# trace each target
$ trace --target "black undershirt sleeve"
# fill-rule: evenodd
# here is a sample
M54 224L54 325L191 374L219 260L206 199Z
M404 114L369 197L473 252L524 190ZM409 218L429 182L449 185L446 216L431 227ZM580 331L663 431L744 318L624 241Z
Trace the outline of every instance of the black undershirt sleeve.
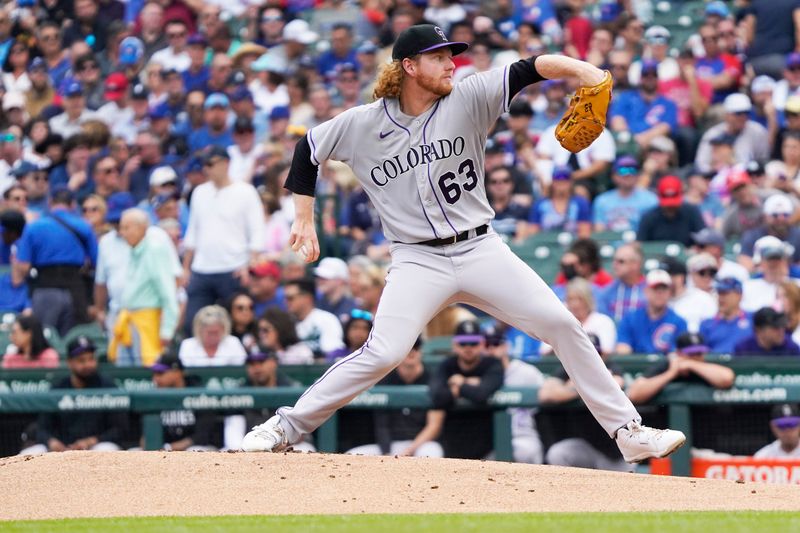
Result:
M311 149L306 136L304 136L296 144L289 174L284 185L284 187L294 193L309 196L315 196L315 189L318 172L318 165L313 164L311 158Z
M511 99L525 87L532 84L546 79L538 72L535 66L536 55L526 59L522 59L512 64L509 69L509 95L507 105Z

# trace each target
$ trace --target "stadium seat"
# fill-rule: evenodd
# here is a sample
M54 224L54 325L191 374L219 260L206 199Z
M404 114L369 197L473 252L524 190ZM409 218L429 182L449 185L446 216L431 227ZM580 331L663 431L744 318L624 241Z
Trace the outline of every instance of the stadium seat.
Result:
M56 329L48 326L43 327L43 333L46 339L52 348L58 352L62 359L65 357L66 345Z
M429 339L425 340L422 347L423 357L433 356L450 355L452 352L452 336L436 336Z

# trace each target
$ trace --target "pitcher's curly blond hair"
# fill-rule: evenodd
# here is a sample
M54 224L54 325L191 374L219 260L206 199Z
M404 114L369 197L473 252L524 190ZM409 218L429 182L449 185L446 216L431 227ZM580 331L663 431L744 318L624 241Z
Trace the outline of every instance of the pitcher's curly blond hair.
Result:
M379 73L376 80L373 95L376 99L384 97L394 98L398 98L400 94L402 82L405 74L401 61L394 60L390 63L381 65Z

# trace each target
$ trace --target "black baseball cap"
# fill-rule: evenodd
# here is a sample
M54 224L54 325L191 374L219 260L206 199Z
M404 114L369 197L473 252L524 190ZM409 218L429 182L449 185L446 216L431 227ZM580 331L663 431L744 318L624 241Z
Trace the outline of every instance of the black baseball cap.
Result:
M95 352L96 348L93 342L88 337L81 335L70 341L67 347L67 357L70 359L77 357L85 353L91 352Z
M410 27L400 33L393 47L392 56L393 60L400 60L444 47L450 47L451 51L454 56L464 52L470 47L466 42L453 42L449 41L445 33L440 27L430 24L418 24Z
M485 336L480 326L479 322L472 320L468 320L462 322L457 325L453 339L456 343L467 342L474 342L476 343L485 340Z
M708 353L710 349L706 344L702 335L698 333L684 332L676 338L676 347L679 352L686 355L696 355Z
M185 368L182 362L176 353L171 351L162 355L150 368L153 373L162 373L171 370L179 370L181 371Z
M785 328L788 320L785 314L770 307L763 307L754 313L753 318L753 324L755 328L768 327Z

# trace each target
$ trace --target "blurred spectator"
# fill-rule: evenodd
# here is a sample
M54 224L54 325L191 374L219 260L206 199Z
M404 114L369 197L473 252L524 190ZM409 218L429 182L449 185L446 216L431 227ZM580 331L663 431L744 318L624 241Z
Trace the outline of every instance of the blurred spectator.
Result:
M113 451L119 450L119 442L127 426L127 413L118 411L83 411L63 412L40 413L37 423L36 437L38 444L21 451L20 455L31 455L72 450ZM115 383L111 379L99 373L94 344L87 337L79 336L67 345L67 366L70 374L55 381L52 385L53 390L66 389L78 390L91 389L116 389Z
M96 110L105 103L104 94L104 84L101 77L101 73L99 64L95 57L89 54L76 58L74 64L74 72L75 80L81 84L83 88L83 94L85 98L86 106L89 110Z
M139 27L136 35L141 39L144 45L144 61L148 62L155 52L167 47L168 39L164 32L164 11L162 6L154 0L145 4L139 15Z
M748 36L749 40L748 60L757 74L767 74L776 78L780 77L785 55L797 49L797 28L798 5L790 0L754 0L749 3L745 18L748 25L751 29Z
M162 430L163 449L167 451L207 451L217 449L212 445L214 429L217 424L215 412L206 410L194 411L186 410L161 411L160 415ZM197 387L202 384L195 377L186 375L181 360L173 354L165 354L151 368L153 375L153 383L157 389L182 389L188 387Z
M285 81L287 73L287 65L281 60L276 58L270 53L265 53L250 65L256 77L248 86L257 107L263 112L269 114L276 107L289 105L289 95Z
M59 366L59 354L50 346L45 337L41 324L34 315L19 315L12 325L9 338L10 342L2 359L2 368L7 369L38 368L54 368Z
M705 252L700 252L688 258L686 265L689 274L688 283L688 287L694 287L708 294L713 294L714 290L714 279L719 275L717 259L709 253Z
M66 47L62 47L62 41L60 25L53 21L45 20L38 25L37 30L37 44L42 54L53 87L59 87L71 65ZM0 14L0 36L2 33L3 27L2 18L6 14Z
M463 398L478 406L486 404L492 394L502 386L504 373L501 361L497 358L485 355L485 339L476 321L461 322L456 329L453 339L453 351L455 355L444 360L438 368L430 383L432 406L435 410L446 410L440 440L446 457L480 459L484 458L493 450L493 415L491 411L460 411L452 409L457 399Z
M612 176L615 188L599 195L594 202L593 207L594 231L610 230L617 231L632 230L637 231L642 214L657 205L659 201L657 196L645 188L638 186L639 170L638 162L630 156L622 156L615 162Z
M26 223L24 215L18 211L8 208L0 210L0 265L7 266L11 264L11 254L12 248L23 233ZM16 285L12 283L12 275L9 271L0 275L0 311L17 313L30 310L31 305L27 283Z
M695 68L697 76L710 82L714 90L712 103L719 104L738 89L739 80L743 73L743 68L737 57L723 51L720 47L720 38L718 28L708 23L701 26L698 31L701 39L704 52L703 56L696 59Z
M567 251L562 255L560 263L561 269L555 280L555 286L552 287L558 296L561 297L560 289L574 278L578 277L588 280L592 285L594 291L599 291L613 282L613 277L602 268L599 246L593 239L577 239L572 243Z
M516 358L511 358L509 351L510 346L505 336L505 332L499 327L492 326L484 330L487 355L497 358L502 364L504 371L503 386L508 387L541 387L544 381L544 376L537 368ZM536 425L534 417L537 409L511 408L507 410L511 418L511 428L513 460L520 463L539 464L543 462L543 446Z
M720 225L724 207L717 193L710 190L710 181L713 176L707 173L702 173L697 168L692 168L687 176L687 188L685 196L685 200L686 204L696 206L700 211L704 225L709 228L714 228Z
M793 246L792 262L800 262L800 229L792 224L793 216L795 209L789 197L783 194L776 194L766 199L763 205L763 224L745 232L741 239L741 250L738 261L749 270L753 269L753 260L755 243L764 236L772 236Z
M763 126L767 128L770 136L770 144L774 146L779 127L778 114L773 102L773 93L776 84L775 80L768 76L762 75L753 79L751 83L750 90L753 107L751 118Z
M179 358L183 365L188 367L199 366L238 366L244 364L246 353L240 341L235 337L231 335L231 320L224 308L217 305L212 305L201 308L192 319L192 330L193 336L185 339L180 343Z
M643 404L648 402L666 387L669 383L698 383L717 389L727 389L733 386L735 377L734 371L725 366L704 361L704 355L710 351L701 334L685 332L678 337L676 343L676 353L654 364L645 371L642 377L638 378L628 387L627 393L633 404Z
M123 184L121 181L120 170L116 160L110 156L95 157L91 164L91 173L94 184L94 196L97 196L104 201L113 194L119 192L123 189Z
M141 131L135 137L135 143L133 147L133 155L124 165L121 178L129 184L128 189L136 201L140 202L146 198L150 190L150 177L154 170L162 165L162 155L157 139L151 131Z
M579 322L586 332L597 335L602 351L612 353L616 346L617 336L616 326L610 317L596 310L593 286L585 278L574 278L566 285L565 302L566 306ZM543 343L539 350L542 355L553 354L552 347Z
M595 27L592 32L589 42L589 46L585 58L586 61L598 67L602 67L607 65L607 58L613 49L614 43L614 36L610 29L603 27Z
M226 308L231 318L231 335L237 338L241 343L248 354L258 352L258 334L253 299L245 292L241 292L234 295L226 304Z
M545 99L544 104L536 113L530 123L530 128L532 133L540 133L544 132L550 128L556 126L565 112L567 104L567 90L565 80L559 79L543 81L540 87Z
M316 284L319 292L318 307L323 310L331 313L344 323L356 305L355 301L349 294L349 273L347 265L343 260L332 257L328 257L321 260L318 266L313 270L317 279Z
M668 29L663 26L655 25L648 28L644 33L644 50L642 56L645 59L634 62L628 72L628 77L632 86L637 86L640 84L642 67L644 61L650 60L658 63L658 77L661 83L669 82L679 77L680 73L679 65L675 58L669 55L669 47L671 35Z
M670 275L672 283L671 288L672 293L669 304L672 310L687 323L688 331L696 332L701 321L712 316L716 313L716 303L711 295L697 287L692 285L687 285L687 264L677 258L669 257L664 257L658 267ZM705 265L707 269L713 271L710 277L712 280L717 270L712 266ZM700 264L695 260L692 265L696 267Z
M356 64L357 60L355 50L353 47L353 29L349 24L343 23L337 23L332 28L330 36L330 49L320 55L317 59L317 65L319 74L323 77L328 77L335 70L338 65L346 63Z
M138 209L127 209L120 218L119 234L130 247L130 259L126 269L126 279L119 303L119 310L113 331L114 335L109 348L110 357L116 360L117 366L150 366L162 353L164 348L170 344L178 325L178 304L176 292L174 253L168 242L148 231L149 217L145 211ZM204 344L208 353L211 348Z
M367 268L355 281L356 287L354 290L351 281L351 289L354 296L359 307L376 314L381 295L386 282L386 273L383 269L373 265Z
M287 72L294 74L297 70L301 59L304 55L308 46L318 41L319 35L311 30L308 23L304 20L300 19L296 19L287 23L283 29L283 43L270 49L269 54L271 58L287 65Z
M247 378L245 386L263 388L288 387L299 387L300 383L288 377L280 370L277 358L274 352L259 352L248 354L245 364ZM224 441L226 449L233 450L240 449L241 441L248 430L274 415L274 409L258 408L245 410L242 415L233 415L225 417ZM307 439L293 445L293 451L315 452L316 448Z
M491 223L494 230L498 233L509 238L522 237L525 233L524 228L529 210L515 202L513 194L514 184L510 169L508 167L500 166L486 172L486 182L487 196L495 215Z
M752 108L750 98L743 94L735 93L727 96L724 100L723 106L725 113L724 121L710 128L703 134L698 147L695 162L700 171L705 172L716 170L713 166L711 144L713 139L717 139L724 134L733 136L733 148L736 162L745 163L751 160L765 161L770 155L769 135L766 128L757 122L749 118Z
M13 262L12 282L16 287L23 283L32 268L36 268L37 276L31 283L31 297L34 313L44 325L55 327L62 336L74 325L88 322L87 310L88 304L88 289L82 268L97 263L97 241L91 228L86 222L71 213L74 208L73 195L67 188L53 190L50 204L51 208L50 214L26 226L21 238L16 243L16 256Z
M632 89L629 80L629 71L632 64L633 58L631 53L623 49L615 48L608 52L607 58L608 58L607 64L614 81L614 86L617 91L626 91Z
M317 358L324 357L325 354L343 347L343 333L341 325L337 317L329 312L318 309L316 302L316 289L313 280L294 280L286 283L284 289L284 295L289 313L297 320L296 329L298 337L310 348Z
M629 132L640 148L647 147L652 138L660 136L670 136L677 127L677 108L674 102L658 94L658 63L651 60L644 60L642 64L642 79L639 89L633 89L626 91L618 91L610 106L609 113L611 130L615 132Z
M786 315L770 307L762 307L753 314L753 332L751 336L738 342L734 349L734 355L739 356L800 356L800 347L791 339L791 335L786 331L787 321Z
M232 131L227 124L227 119L230 103L228 97L222 93L216 92L209 95L206 99L203 106L204 112L204 119L205 125L190 134L188 141L190 151L195 152L209 146L214 146L223 148L227 148L234 144Z
M666 175L673 174L673 170L677 165L677 159L675 143L670 138L663 136L659 136L651 139L645 148L642 155L643 159L638 183L641 186L650 188L654 186L660 179Z
M342 320L343 330L344 346L326 354L326 360L331 362L338 360L358 351L368 341L373 325L373 315L369 312L358 309L354 309Z
M436 440L441 430L444 412L439 410L415 409L404 408L388 410L383 409L374 411L375 444L361 445L346 452L350 454L361 455L393 455L423 457L444 457L443 448ZM381 386L399 386L428 385L431 379L422 362L421 341L418 339L404 360L376 385Z
M643 214L637 232L637 241L679 241L688 247L691 243L691 234L700 231L705 227L700 210L696 206L683 202L683 183L675 176L664 176L658 183L659 206L653 208Z
M783 123L777 132L774 132L774 136L772 155L772 159L780 159L782 154L783 142L784 138L787 134L800 132L800 95L794 94L787 99L783 114ZM800 72L800 64L799 62L797 71ZM769 134L773 134L772 130Z
M30 51L28 43L28 38L24 34L17 37L11 46L8 56L2 65L3 74L2 81L7 93L26 93L31 87L31 83L27 73L27 68L30 61Z
M657 269L649 271L646 277L645 306L638 309L627 312L619 323L616 353L623 355L634 353L638 354L667 353L674 350L677 337L687 330L687 322L668 307L670 293L673 283L671 276L664 270Z
M560 440L549 447L546 454L546 462L551 465L556 465L629 472L633 470L633 466L624 461L614 440L610 439L608 435L592 418L588 410L583 408L578 415L580 418L569 427L580 428L576 434ZM552 375L545 380L538 393L538 398L543 407L556 406L573 402L580 397L571 379L563 368L559 367ZM620 368L607 360L607 353L601 349L599 339L595 336L593 341L607 368L622 389L624 382L623 373Z
M782 310L787 316L787 330L792 336L792 340L800 345L800 314L800 287L793 281L785 281L778 286L777 296L776 309Z
M772 407L770 422L770 428L776 440L755 452L754 458L761 459L793 459L800 458L800 408L795 404L779 404Z
M63 89L62 99L64 112L55 116L49 120L49 124L51 131L61 135L66 138L81 133L81 127L84 122L96 118L95 112L86 108L86 100L84 96L84 87L79 81L74 80L66 83L66 85Z
M722 217L722 233L726 239L739 238L747 231L760 225L763 219L762 210L762 202L759 191L746 171L734 171L727 175L726 184L731 200Z
M711 228L706 228L692 235L693 243L694 241L693 250L699 254L706 253L711 255L716 261L717 275L717 279L730 278L736 278L743 284L749 277L749 272L741 265L728 259L723 255L726 247L724 238L720 232Z
M704 320L700 325L699 332L703 337L709 347L710 352L726 354L733 352L737 343L750 336L752 329L752 315L741 309L740 305L742 297L742 284L740 280L734 277L720 277L715 280L714 286L717 296L718 312L715 317Z
M300 340L297 334L294 321L288 313L276 307L270 307L258 318L258 342L262 350L274 351L277 355L280 365L312 364L315 355L308 346Z
M255 129L252 119L241 117L236 119L233 129L233 144L227 148L231 158L231 163L230 174L235 181L244 181L248 183L252 182L257 162L265 155L265 148L263 144L257 144L255 141Z
M761 277L747 280L743 286L743 292L742 309L753 312L765 306L772 306L776 300L777 287L782 282L790 279L790 259L794 251L792 246L773 236L765 236L756 241L754 248L753 263Z
M231 180L229 172L229 154L224 148L212 146L203 153L204 172L210 181L196 187L192 195L190 218L184 242L185 249L184 264L185 278L189 280L186 325L190 324L195 312L201 307L226 299L249 282L249 265L257 263L257 258L264 245L264 216L259 197L252 185Z
M253 298L254 304L254 312L256 316L261 316L269 307L278 307L285 310L285 300L283 292L283 288L280 284L281 278L280 266L273 262L262 262L250 267L249 272L250 276L246 287Z
M609 316L619 323L625 313L645 307L644 297L645 279L642 273L642 269L644 257L639 246L635 244L623 244L615 251L612 266L613 274L615 279L604 288L598 299L598 311Z
M576 234L580 238L588 238L591 233L591 207L586 198L573 194L572 187L572 168L565 166L554 168L548 197L538 200L532 207L528 216L528 224L525 230L525 236L531 235L544 231L565 231Z
M189 66L181 72L187 93L198 90L204 91L210 76L210 69L205 63L207 41L205 36L201 34L193 34L187 38L186 54L189 58Z
M263 46L268 49L280 44L283 38L282 33L286 22L284 15L283 10L277 7L265 6L261 12L258 24L257 36L255 42Z
M184 21L178 19L174 19L167 22L165 26L165 34L169 45L153 53L150 61L161 64L165 70L173 69L181 73L189 69L191 62L190 56L187 51L188 29Z
M106 221L107 204L101 195L92 194L83 199L80 205L80 209L83 220L89 224L98 240L110 229Z

